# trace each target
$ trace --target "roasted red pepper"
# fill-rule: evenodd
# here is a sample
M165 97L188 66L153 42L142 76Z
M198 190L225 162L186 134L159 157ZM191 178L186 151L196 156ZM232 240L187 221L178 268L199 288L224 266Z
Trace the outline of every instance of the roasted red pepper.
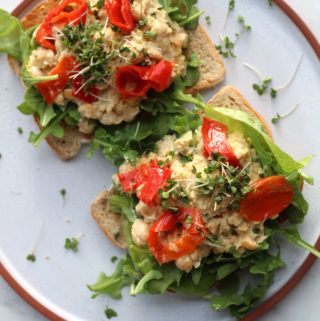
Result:
M142 186L138 192L137 197L148 206L154 205L158 203L158 191L165 185L166 181L170 178L171 174L170 168L166 165L162 167L159 166L157 160L151 160L149 163L143 164L136 168L128 172L124 173L118 174L119 181L122 187L125 192L132 192L136 191L138 187Z
M170 61L162 60L157 63L150 66L125 65L117 68L116 75L116 87L118 91L123 97L128 98L139 97L143 97L147 92L151 88L159 92L161 92L165 89L170 85L172 79L172 75L173 65Z
M37 43L43 47L48 49L55 50L54 39L52 39L52 29L54 25L61 28L67 24L72 25L76 25L80 23L85 23L88 9L87 5L85 0L63 0L62 2L49 11L40 26L36 34L35 39Z
M72 95L77 98L83 101L91 104L92 103L98 100L97 96L98 96L100 92L98 88L97 87L93 85L86 89L84 87L85 79L80 75L73 79L72 84Z
M214 120L204 117L202 127L202 132L204 147L204 156L209 157L213 153L217 153L221 154L221 156L225 157L229 164L235 167L241 167L240 163L233 151L228 141L227 136L228 132L228 128L223 124Z
M75 57L64 55L60 60L56 66L50 71L49 75L58 75L58 79L39 83L36 86L40 93L48 104L52 104L57 96L61 93L68 84L69 83L71 74L74 72L75 64Z
M105 6L107 13L108 17L113 25L117 27L121 30L126 33L130 33L135 27L135 22L132 15L131 10L130 0L106 0L105 2Z
M283 176L271 176L266 178L258 180L252 185L253 191L246 194L245 198L240 201L240 214L249 221L254 221L261 222L267 219L274 217L280 213L291 203L294 193L292 186L289 183Z
M202 214L198 209L192 208L179 208L178 213L175 214L169 211L163 213L150 228L147 242L150 250L159 263L166 263L175 260L184 255L190 254L204 241L206 233L208 233L203 220ZM165 232L169 233L168 242L165 242L166 238Z

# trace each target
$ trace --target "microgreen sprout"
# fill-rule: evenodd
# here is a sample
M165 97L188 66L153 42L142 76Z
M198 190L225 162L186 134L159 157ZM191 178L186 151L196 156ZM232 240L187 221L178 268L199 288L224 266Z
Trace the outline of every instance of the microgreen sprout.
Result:
M297 104L288 112L281 115L282 114L277 113L276 116L271 119L271 120L273 124L277 124L280 120L290 115L291 114L298 108L299 104L299 103Z
M271 88L271 93L270 93L272 98L276 98L277 94L280 90L283 90L290 86L293 81L295 78L300 66L303 59L303 54L302 54L299 59L298 64L297 64L295 69L288 81L284 84L283 85L276 88Z
M227 12L224 23L223 27L223 31L224 30L227 24L228 19L230 14L235 8L235 0L229 0Z
M239 32L235 33L235 39L231 41L230 37L221 35L219 36L220 40L220 44L215 46L217 47L216 48L221 55L225 58L231 57L232 58L236 58L236 54L234 52L235 45L236 43L241 37L244 33L250 30L251 30L251 26L247 24L246 24L245 20L242 16L238 16L238 21L241 26L241 28Z

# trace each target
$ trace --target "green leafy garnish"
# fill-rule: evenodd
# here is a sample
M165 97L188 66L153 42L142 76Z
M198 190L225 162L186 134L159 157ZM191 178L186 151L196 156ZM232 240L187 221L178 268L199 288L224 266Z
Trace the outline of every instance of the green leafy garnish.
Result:
M186 75L184 80L185 82L186 87L190 87L194 85L199 81L200 77L200 73L199 68L201 64L201 62L199 58L196 53L193 53L188 57L187 62L187 70Z
M159 0L160 3L164 9L165 9L172 20L177 22L180 25L186 28L191 29L195 29L198 24L199 18L203 13L203 11L198 10L196 6L198 0Z
M31 253L32 254L27 255L26 259L32 262L35 262L36 261L36 257L35 254Z
M236 42L240 39L243 34L250 30L251 30L251 26L247 24L242 16L238 16L238 21L241 27L240 31L236 33L235 34L235 39L232 41L229 36L224 36L220 35L220 44L215 46L217 47L216 48L221 55L225 58L236 58L236 53L235 55L234 50Z
M231 12L235 9L235 0L229 0L227 13L225 19L223 28L224 30L227 24L227 22Z
M118 317L116 316L118 315L116 311L111 308L107 307L105 310L105 314L108 320L109 319L110 319L114 317Z
M17 131L21 136L23 133L23 129L20 127L19 128L18 126Z
M23 66L21 71L20 76L24 83L27 87L28 88L34 85L35 84L47 81L54 80L58 79L59 76L57 75L39 76L34 76L29 73L26 67L27 63L27 60L26 60Z
M112 256L110 260L111 260L112 263L115 263L118 259L118 257L116 256Z
M66 189L62 188L59 192L61 195L63 199L65 199L66 193Z
M211 17L210 16L206 16L205 18L207 25L211 25Z
M48 106L38 91L35 88L31 87L26 90L24 97L24 102L17 107L22 114L30 115L34 114L39 120L41 126L47 126L57 115L57 114L52 106Z
M252 85L252 87L260 96L266 93L270 86L272 79L273 78L266 78L262 80L260 84L255 83L255 84Z
M75 252L79 251L78 250L79 239L78 241L78 239L73 237L74 238L66 238L64 248L65 246L65 249L71 250Z
M30 51L30 40L28 34L24 31L18 18L11 15L2 9L0 9L0 52L5 53L13 57L22 63L28 58Z

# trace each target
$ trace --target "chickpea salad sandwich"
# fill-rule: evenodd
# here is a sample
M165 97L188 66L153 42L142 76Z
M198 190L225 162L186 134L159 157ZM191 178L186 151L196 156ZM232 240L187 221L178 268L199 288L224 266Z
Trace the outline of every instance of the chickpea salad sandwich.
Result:
M130 286L130 294L162 294L168 291L206 299L215 310L228 309L234 317L242 318L265 296L277 270L285 266L280 254L280 237L320 257L320 252L300 237L297 226L302 223L308 211L308 204L302 193L304 183L313 184L313 179L302 171L312 157L296 161L273 142L271 132L266 122L233 86L224 86L207 104L199 92L212 88L225 78L225 69L219 53L198 21L203 12L197 9L195 0L44 0L20 20L0 8L0 52L8 54L10 65L22 80L26 90L24 100L17 108L24 114L32 115L39 128L39 133L30 132L29 142L37 146L45 139L54 152L63 160L70 159L78 153L83 143L90 143L89 157L98 150L117 167L110 190L101 192L91 206L92 216L113 243L127 251L112 275L100 274L96 283L88 286L94 297L105 294L115 299L121 298L122 287Z
M91 207L93 217L114 244L127 250L127 255L120 261L113 275L100 274L97 282L88 288L94 292L93 298L102 293L116 299L121 298L121 289L127 285L131 286L130 294L135 295L142 293L161 294L167 291L208 299L212 308L218 310L228 308L234 317L242 318L263 298L273 281L275 271L286 266L280 256L278 235L320 257L320 253L313 247L301 239L296 226L302 222L308 210L308 204L301 193L304 182L313 184L312 178L305 175L301 170L310 160L310 158L297 162L273 143L270 130L264 120L249 104L233 86L223 87L206 105L199 99L197 115L192 124L186 124L158 141L153 151L140 154L134 163L125 161L114 176L112 188L99 194Z
M10 64L23 81L26 90L24 102L17 108L24 114L33 115L40 129L39 134L31 133L28 141L37 146L44 138L61 159L69 159L76 155L80 149L82 143L90 142L97 128L111 128L114 133L119 124L138 122L139 117L157 118L156 112L163 115L182 113L181 109L167 110L154 108L151 112L145 105L151 95L159 95L177 79L183 80L188 92L196 93L202 90L211 88L224 79L225 73L224 66L218 52L204 29L197 23L202 12L195 7L196 1L138 0L61 0L45 0L28 13L21 21L2 10L0 12L0 52L8 53Z

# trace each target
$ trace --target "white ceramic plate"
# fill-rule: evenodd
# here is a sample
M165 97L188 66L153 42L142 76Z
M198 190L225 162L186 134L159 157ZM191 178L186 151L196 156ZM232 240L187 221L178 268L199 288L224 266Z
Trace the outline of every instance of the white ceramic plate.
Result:
M1 122L0 131L0 174L0 259L4 267L18 283L38 301L61 317L71 321L76 320L96 321L106 319L103 312L107 304L118 311L118 321L160 321L165 317L167 321L176 320L231 320L227 313L216 313L209 308L207 301L188 298L169 293L162 296L146 296L131 297L124 288L124 298L118 302L101 296L93 301L85 284L93 283L101 270L111 274L115 265L109 261L114 254L121 258L123 252L112 245L92 219L89 212L89 206L96 194L111 184L111 176L115 169L99 153L91 160L86 159L86 148L71 162L60 162L44 142L38 150L27 143L28 131L37 129L31 117L24 117L15 108L22 100L23 88L2 55L0 59L1 76L0 81ZM238 58L226 61L227 77L223 84L236 85L257 110L269 121L277 112L284 113L291 109L296 103L300 103L299 108L289 117L272 127L276 142L297 159L310 154L320 154L320 116L318 105L320 98L320 64L310 45L292 21L275 5L271 9L265 0L237 0L235 12L231 14L226 29L222 31L228 2L203 0L198 4L211 18L211 26L206 26L205 19L201 19L215 42L219 33L232 36L238 30L237 15L242 15L253 29L239 40L235 49ZM318 218L320 207L318 202L320 169L317 157L305 171L315 177L316 183L314 187L305 186L305 195L310 204L310 211L301 230L303 236L309 243L315 243L320 233L320 222ZM274 100L267 95L260 97L250 87L257 81L256 76L242 66L244 61L257 67L263 75L273 77L276 88L285 83L292 73L302 53L303 61L294 82ZM277 273L275 281L268 294L268 299L288 281L307 257L307 253L283 242L282 255L287 264L287 268ZM77 254L64 249L65 238L77 236L83 233ZM25 259L36 243L37 262L32 263ZM59 192L64 187L68 193L64 203ZM25 132L21 135L16 131L21 126ZM213 92L207 92L205 97L210 98Z

